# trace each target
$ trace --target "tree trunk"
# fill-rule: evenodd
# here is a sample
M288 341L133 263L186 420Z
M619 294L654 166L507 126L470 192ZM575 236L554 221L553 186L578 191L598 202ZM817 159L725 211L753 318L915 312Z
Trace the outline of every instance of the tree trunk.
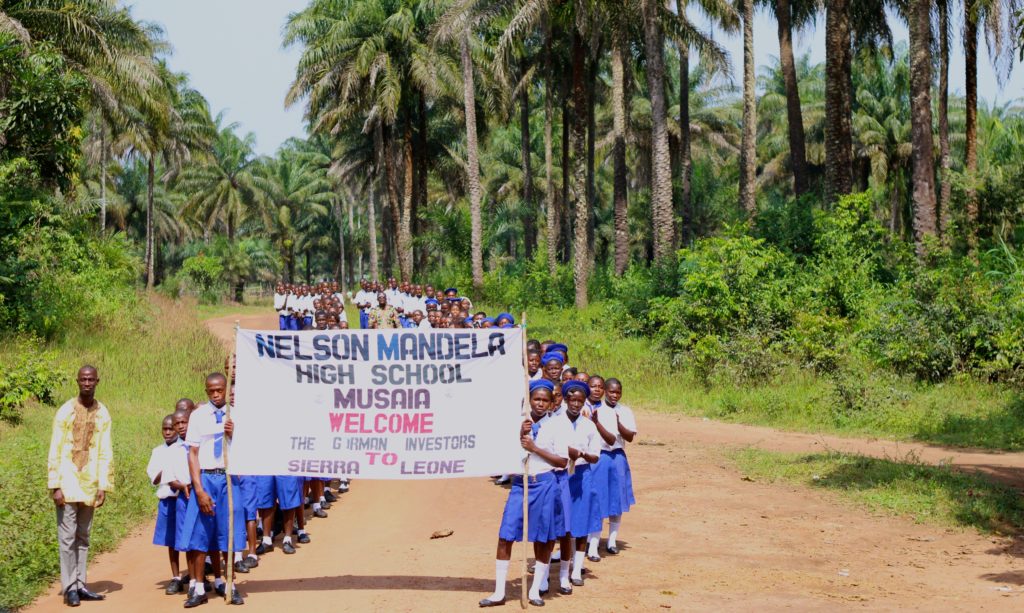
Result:
M681 236L683 244L687 244L694 238L694 210L692 202L692 155L690 125L689 96L689 47L685 44L679 44L679 80L680 84L679 99L679 122L680 132L679 155L680 186ZM685 19L685 0L676 0L677 14L680 19Z
M100 125L101 133L100 137L101 157L101 163L100 206L100 228L101 234L105 234L107 211L107 194L106 190L107 176L107 170L106 127L101 121Z
M379 280L379 269L377 239L376 204L376 189L379 178L384 152L381 126L378 122L374 130L375 161L372 178L369 183L369 200L367 208L367 226L370 276L374 281Z
M474 76L469 44L469 31L467 30L461 38L461 60L463 76L467 150L467 185L469 193L471 220L471 252L473 288L476 296L480 296L483 288L482 223L481 201L482 197L479 172L478 149L476 125Z
M613 159L614 174L613 185L615 254L614 259L615 274L621 276L629 265L628 194L626 156L626 137L627 109L625 99L624 57L622 47L622 39L618 36L614 36L611 57L612 83L613 131L614 136Z
M587 45L575 26L572 35L572 89L571 93L572 119L570 132L572 175L570 195L573 205L571 209L575 212L574 235L574 264L575 306L580 310L588 305L588 286L590 270L589 260L588 229L590 221L590 204L588 200L586 143L587 127Z
M155 177L155 167L154 156L150 155L148 159L147 180L146 234L146 249L145 254L146 266L146 281L147 289L152 289L154 286L154 199Z
M545 201L547 221L546 225L547 260L550 277L554 278L557 272L557 251L560 232L560 220L556 203L556 196L553 172L553 107L555 91L553 64L551 54L551 33L549 25L546 29L545 44L545 69L546 77L544 110L545 118L544 146L545 150L545 174L546 188Z
M654 258L660 262L666 261L672 256L674 239L671 178L671 163L668 138L664 76L664 38L658 18L659 3L654 0L643 0L644 41L647 63L647 80L652 112L651 155L651 209Z
M978 95L977 84L978 42L978 23L976 7L978 0L965 0L964 42L965 58L965 162L966 184L966 225L965 232L969 251L974 255L977 245L977 231L979 212L979 205L975 183L978 165L977 154L977 117Z
M339 253L338 268L336 277L339 284L340 291L344 294L346 287L346 268L345 223L345 206L340 198L336 206L338 225Z
M428 121L426 95L421 92L417 97L417 121L415 157L416 167L415 196L414 200L416 204L412 212L413 236L421 236L424 231L425 225L421 209L426 207L428 195L427 183L429 170ZM417 270L425 271L428 267L428 250L427 246L421 246L416 257Z
M593 213L596 207L595 165L596 151L596 118L595 114L597 71L597 61L603 54L598 44L597 51L592 58L588 49L586 62L588 66L586 80L586 94L587 98L586 115L586 200L588 209L587 238L588 251L587 256L587 263L591 274L595 265L596 236L595 217Z
M560 251L560 260L563 264L568 262L571 250L573 222L572 218L574 211L570 204L569 188L570 184L571 162L570 128L572 119L568 93L563 85L562 90L562 132L561 136L562 170L561 196L559 206L559 212L562 218L560 225L562 232L559 241ZM568 71L571 73L571 62L568 62ZM565 82L571 84L571 74Z
M305 259L305 278L307 284L312 284L311 270L310 253L308 249L304 251Z
M949 102L949 41L950 33L949 29L950 5L947 1L939 6L939 30L940 62L938 119L941 159L941 177L938 218L939 222L939 233L944 243L948 244L950 239L948 235L951 220L950 213L951 189L951 153L950 149L948 112Z
M399 270L402 280L413 281L413 246L411 220L415 185L414 185L413 132L411 122L412 118L408 117L406 123L404 138L404 192L403 205L401 209L398 230L398 248Z
M522 218L523 230L524 252L525 260L531 260L536 246L536 206L534 201L530 138L530 89L529 84L523 83L520 90L520 133L523 180L523 203L524 210ZM526 72L525 62L522 72Z
M780 65L783 75L786 90L788 131L790 150L790 163L793 176L794 194L799 196L805 193L808 189L805 137L793 48L790 0L776 0L775 5L775 13L777 21L780 52Z
M826 22L825 153L825 198L827 206L833 204L839 197L852 192L852 133L851 68L852 54L851 47L850 0L831 0L828 4Z
M743 126L740 169L740 196L741 206L749 218L753 218L756 214L755 184L756 162L756 127L755 72L753 52L753 0L742 0L743 40L744 44L743 111Z
M933 142L931 98L932 73L931 54L931 23L930 18L931 0L911 0L909 13L911 96L911 114L914 220L914 235L918 256L925 255L924 238L937 235L936 202L934 179Z
M386 207L388 212L384 221L385 228L388 232L384 236L385 240L384 265L386 275L393 275L393 260L397 251L395 237L399 224L399 210L400 204L397 175L395 167L394 139L392 126L385 126L383 132L385 180L387 192Z

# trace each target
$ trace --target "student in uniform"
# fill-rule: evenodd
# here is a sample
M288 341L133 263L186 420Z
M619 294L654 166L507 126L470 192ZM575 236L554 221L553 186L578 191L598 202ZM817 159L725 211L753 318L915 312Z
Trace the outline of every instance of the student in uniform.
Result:
M189 398L181 398L176 402L175 407L175 412L182 411L186 411L189 415L195 410L196 406L193 400ZM184 440L183 436L181 440Z
M157 486L158 510L153 539L153 545L167 548L171 574L171 579L165 590L165 594L172 595L181 593L183 588L179 560L179 553L175 546L178 519L179 499L187 500L189 483L186 449L175 428L176 414L169 414L162 421L162 434L164 443L154 448L147 466L147 474L152 484Z
M303 481L301 477L288 475L284 476L263 476L257 477L257 502L263 529L262 541L257 548L257 554L262 555L273 549L273 538L272 527L276 507L280 508L283 516L283 529L284 535L281 548L284 553L290 555L296 552L292 542L293 532L293 526L297 508L301 513Z
M613 556L618 553L617 538L621 523L621 515L629 510L635 502L631 472L625 451L625 444L633 441L637 432L635 416L629 407L620 402L622 395L622 384L618 379L610 378L605 383L605 406L599 411L603 413L602 419L595 423L603 440L608 443L608 434L613 434L613 442L602 446L609 451L602 451L603 456L606 452L613 460L611 474L615 481L616 491L610 491L609 519L609 534L606 545L606 551ZM618 505L613 504L616 496L618 500Z
M227 487L231 487L234 500L234 546L239 552L245 548L245 514L237 479L233 477L229 486L224 467L224 445L229 445L233 430L233 423L225 413L227 380L222 373L213 373L206 378L205 386L209 401L196 409L190 418L185 442L189 449L189 464L193 490L187 509L183 530L187 538L190 576L203 577L204 557L209 553L213 566L216 593L225 596L226 585L220 575L220 553L227 550L228 522ZM185 603L185 608L192 608L208 602L203 582L197 580L193 594ZM231 604L245 604L236 587L231 595Z
M590 420L583 417L582 413L586 391L576 382L563 383L563 394L566 398L566 418L570 425L571 433L570 454L575 456L574 472L569 476L569 485L572 509L570 527L571 536L575 539L575 547L566 548L563 544L560 579L564 589L569 565L566 558L570 549L574 549L569 583L573 586L583 586L584 582L582 577L586 547L589 533L601 530L602 520L598 506L593 502L592 467L599 461L601 440L596 428Z
M500 313L495 319L495 325L500 328L506 326L506 325L513 326L515 325L515 319L511 314L507 313Z
M538 349L527 349L527 360L528 374L531 380L541 379L543 375L541 368L541 355Z
M522 424L519 432L521 445L528 454L530 477L526 485L529 489L529 533L525 535L528 541L533 542L536 561L534 575L529 592L529 603L535 606L545 606L540 593L549 568L550 556L556 539L560 536L561 530L555 523L555 508L560 493L553 470L567 467L569 454L565 431L553 425L546 427L540 423L549 413L554 385L550 382L540 380L530 383L530 415ZM496 581L494 593L479 602L480 607L501 606L505 601L505 586L513 543L523 540L523 476L514 476L504 511L499 532L496 559Z
M551 382L553 386L561 385L561 375L564 364L564 359L561 354L550 352L542 355L541 360L543 371L543 378Z

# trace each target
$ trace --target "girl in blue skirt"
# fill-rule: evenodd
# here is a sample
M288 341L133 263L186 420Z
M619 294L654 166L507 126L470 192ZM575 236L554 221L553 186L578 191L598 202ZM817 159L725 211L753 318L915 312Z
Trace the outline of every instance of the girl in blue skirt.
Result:
M600 530L602 519L593 501L592 468L600 459L600 437L593 423L581 415L590 392L587 385L577 381L563 383L563 394L566 399L566 418L570 432L570 458L574 462L573 471L568 480L570 496L570 541L562 544L562 557L560 577L563 593L571 593L573 586L582 586L583 561L589 533ZM570 551L574 552L570 579L568 557Z
M629 408L620 402L622 395L622 386L620 381L610 377L605 383L605 405L594 412L594 423L603 441L600 464L604 464L604 469L607 473L607 481L600 484L603 489L597 493L606 497L601 501L602 516L609 519L609 534L606 546L607 553L613 555L618 554L617 537L621 522L621 515L635 503L631 472L624 448L626 443L634 441L637 431L635 416ZM596 555L597 541L592 533L591 538L591 550L587 555Z
M550 381L538 380L530 383L530 417L522 423L520 431L521 446L529 455L529 532L525 538L533 543L536 562L534 575L529 592L529 602L535 606L544 606L539 587L547 581L550 557L555 541L564 531L564 523L560 528L556 523L556 506L560 492L553 470L567 467L569 454L565 430L550 421L541 423L551 409L553 385ZM500 527L496 558L496 580L494 593L479 602L480 607L500 606L505 603L505 585L513 543L523 539L523 476L517 475L513 479Z

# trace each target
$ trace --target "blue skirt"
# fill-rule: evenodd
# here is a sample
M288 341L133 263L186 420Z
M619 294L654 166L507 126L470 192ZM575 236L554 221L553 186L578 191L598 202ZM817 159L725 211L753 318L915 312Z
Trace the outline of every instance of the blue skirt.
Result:
M611 452L619 490L620 513L629 511L630 507L636 503L633 490L632 482L631 471L625 451L622 449L617 449Z
M590 466L591 489L593 498L591 504L593 508L593 513L603 520L611 515L610 510L611 477L614 470L613 463L614 461L608 453L601 451L598 462Z
M555 519L556 528L561 531L560 536L563 536L571 532L572 522L572 500L570 492L569 476L566 470L554 470L559 488Z
M181 533L176 541L176 548L180 550L209 552L216 551L228 551L228 524L227 479L225 475L205 472L201 474L203 488L213 501L215 515L207 515L201 512L194 492L189 498ZM244 551L246 547L246 536L245 513L242 502L238 477L233 477L232 482L232 491L234 506L234 551ZM177 547L183 543L186 547Z
M158 500L158 509L153 539L153 544L159 546L174 547L178 523L177 515L178 505L178 498L184 498L183 494Z
M589 464L584 464L575 466L575 472L568 480L570 492L572 509L571 520L571 535L576 538L585 537L592 532L599 532L602 528L602 519L593 486L594 466Z
M555 476L551 471L530 478L528 507L529 517L528 542L547 542L556 540L565 533L560 529L555 520L556 509L560 495L560 487ZM523 488L522 477L513 477L512 484L503 514L498 537L504 541L523 541Z

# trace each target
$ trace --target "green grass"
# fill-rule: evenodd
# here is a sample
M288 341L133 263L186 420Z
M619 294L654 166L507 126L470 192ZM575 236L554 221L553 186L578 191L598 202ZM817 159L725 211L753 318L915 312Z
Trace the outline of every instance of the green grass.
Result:
M581 311L569 309L533 309L528 312L528 336L537 340L556 339L570 345L570 363L588 372L620 378L625 386L625 403L655 411L707 417L719 420L808 432L876 436L959 446L1009 450L1024 450L1024 398L1013 389L968 378L953 380L940 384L926 384L873 369L869 364L853 362L843 374L825 376L791 363L776 364L776 372L765 381L753 382L735 377L726 371L713 377L708 385L698 379L685 364L675 365L651 339L623 337L609 325L600 304Z
M195 310L202 320L214 319L214 318L236 314L243 315L249 315L270 314L274 312L273 308L272 299L267 299L262 301L239 303L199 304L195 305Z
M161 442L160 424L163 417L173 410L174 402L183 395L204 400L203 381L205 374L222 366L224 355L219 344L197 320L194 308L156 297L140 318L124 317L107 329L76 335L73 330L65 342L52 348L67 379L57 396L57 406L77 393L72 376L83 362L97 365L101 380L96 395L112 412L115 471L115 488L104 507L98 511L92 529L91 554L112 549L122 537L154 515L156 500L144 472L152 448ZM26 407L21 425L0 424L0 537L5 553L0 559L0 610L26 605L59 574L54 508L46 492L46 463L52 417L57 407L34 404ZM5 358L0 348L0 364ZM154 556L162 555L154 548Z
M1024 504L1018 492L975 474L962 473L948 467L924 465L911 456L900 462L841 453L789 454L770 452L749 448L731 453L732 460L747 476L758 481L795 483L818 489L834 491L846 498L873 511L912 518L916 521L944 526L971 527L981 531L1005 534L1018 534L1024 522Z

